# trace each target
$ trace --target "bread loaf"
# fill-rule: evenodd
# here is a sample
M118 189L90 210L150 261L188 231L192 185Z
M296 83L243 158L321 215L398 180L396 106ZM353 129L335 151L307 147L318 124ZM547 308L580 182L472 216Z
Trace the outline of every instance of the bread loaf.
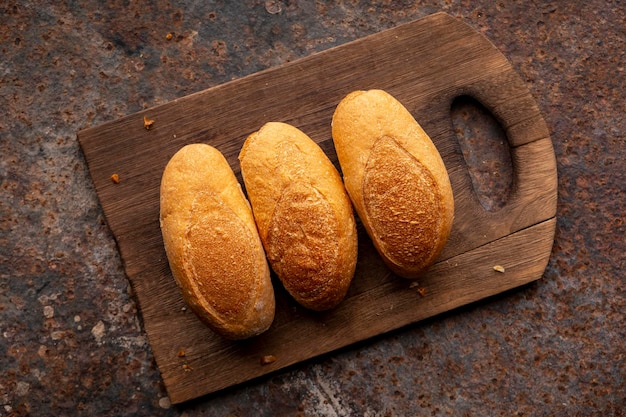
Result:
M284 123L270 122L248 137L239 156L242 174L262 242L271 266L287 291L304 307L314 310L325 310L335 307L345 296L354 274L357 256L357 235L351 204L337 170L319 146L305 134L293 126Z
M453 223L454 203L449 177L440 154L431 140L406 108L392 96L381 90L353 91L338 104L332 119L332 134L345 185L356 210L376 248L389 268L398 275L407 278L415 278L437 259L446 244Z
M185 301L203 322L217 333L229 339L242 339L257 335L268 329L274 318L275 303L269 268L249 205L235 176L224 156L213 147L203 144L192 144L181 148L171 159L164 170L160 191L160 221L165 248L171 270Z

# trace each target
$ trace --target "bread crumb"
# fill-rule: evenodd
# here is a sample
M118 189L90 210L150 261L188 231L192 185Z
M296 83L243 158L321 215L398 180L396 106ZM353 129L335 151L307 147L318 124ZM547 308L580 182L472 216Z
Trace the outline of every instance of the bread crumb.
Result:
M186 353L184 349L180 349L177 355L179 357L185 357L186 355Z
M149 130L152 126L154 124L154 120L148 119L147 116L144 116L143 120L144 122L144 128L147 130Z
M263 356L262 356L260 361L261 365L267 365L272 363L276 361L277 358L273 355L265 355Z
M167 33L166 38L166 40L171 40L173 38L173 34L174 33L171 32Z
M495 265L493 268L494 270L498 272L503 273L505 272L505 268L503 266L499 265Z
M164 409L169 409L171 406L171 402L168 397L163 397L159 399L159 406Z
M193 369L190 365L186 364L184 364L183 363L182 368L185 372L189 372L193 370Z
M426 293L426 288L424 287L422 287L417 290L417 291L420 296L425 297Z
M118 184L120 183L120 179L119 174L115 173L113 174L112 174L110 178L113 183Z
M415 288L419 286L419 282L417 281L413 281L409 286L410 290L411 289Z

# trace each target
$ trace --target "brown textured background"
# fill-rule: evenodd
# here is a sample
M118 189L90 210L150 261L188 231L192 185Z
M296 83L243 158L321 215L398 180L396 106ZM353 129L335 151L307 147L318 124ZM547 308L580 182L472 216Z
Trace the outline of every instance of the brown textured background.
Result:
M0 416L128 415L141 416L315 416L480 415L621 416L626 403L626 287L625 282L626 138L626 5L621 1L527 3L508 1L349 1L153 1L65 2L61 5L9 0L0 5ZM169 404L112 236L106 225L75 136L77 131L403 23L440 11L449 12L483 33L508 57L536 99L551 130L559 171L558 223L552 257L543 278L531 285L240 386L176 407ZM508 176L499 147L467 155L489 207L500 207ZM499 144L503 133L470 103L461 103L451 113L465 142Z

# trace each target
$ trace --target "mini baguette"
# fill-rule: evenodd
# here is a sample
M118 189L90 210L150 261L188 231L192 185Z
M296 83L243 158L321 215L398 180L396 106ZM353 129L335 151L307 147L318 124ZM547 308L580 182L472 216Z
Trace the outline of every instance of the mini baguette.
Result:
M203 144L192 144L181 148L169 161L163 173L160 191L160 221L165 248L171 270L185 301L203 322L217 333L229 339L243 339L257 335L268 329L274 318L275 303L269 268L249 205L234 174L224 156L213 147Z
M357 233L352 207L338 172L320 147L304 133L292 126L284 123L270 122L248 137L239 156L243 178L264 247L271 266L286 289L296 301L306 308L319 311L331 309L339 304L344 298L354 275L357 257Z
M381 90L353 91L338 104L332 119L332 135L347 191L366 230L385 263L397 275L407 278L416 278L438 258L446 243L453 223L454 201L449 177L442 159L434 144L407 109L392 96Z

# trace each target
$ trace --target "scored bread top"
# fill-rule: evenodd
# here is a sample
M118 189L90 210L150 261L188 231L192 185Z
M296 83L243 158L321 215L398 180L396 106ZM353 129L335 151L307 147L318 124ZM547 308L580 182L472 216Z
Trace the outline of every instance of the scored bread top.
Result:
M233 339L246 338L266 330L272 322L274 313L274 297L270 279L268 266L249 205L228 163L220 152L208 145L195 144L185 146L174 155L167 165L162 177L160 203L160 220L165 247L173 275L182 291L185 300L197 315L218 333Z
M416 277L439 256L447 240L453 222L454 202L449 179L443 160L432 141L406 108L392 96L381 90L351 92L338 105L332 120L332 133L346 188L362 221L375 246L389 267L399 275L409 278Z
M334 307L344 298L352 278L356 264L357 243L356 228L351 205L338 172L320 147L299 129L284 123L270 122L248 137L239 156L242 174L261 238L271 265L288 292L303 306L316 310L324 310Z

